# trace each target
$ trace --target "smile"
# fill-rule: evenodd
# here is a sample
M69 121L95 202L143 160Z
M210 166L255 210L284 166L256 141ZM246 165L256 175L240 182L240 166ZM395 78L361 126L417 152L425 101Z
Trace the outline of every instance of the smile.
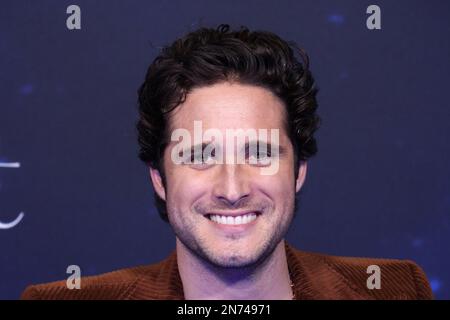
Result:
M210 220L219 224L230 225L242 225L247 224L253 221L257 218L258 214L253 212L241 215L235 216L225 215L213 214L209 214L208 217Z

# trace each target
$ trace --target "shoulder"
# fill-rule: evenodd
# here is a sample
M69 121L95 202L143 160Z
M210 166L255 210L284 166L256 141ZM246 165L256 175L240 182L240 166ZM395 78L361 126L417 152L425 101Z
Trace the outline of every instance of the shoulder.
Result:
M302 266L304 272L315 279L316 284L322 285L322 289L329 292L334 295L341 295L336 298L377 299L433 299L431 288L424 272L415 262L408 260L356 257L346 257L307 252L301 251L290 247L291 260L294 260ZM331 299L336 297L330 296Z
M88 300L92 299L99 300L105 300L128 299L133 295L137 287L143 279L151 283L161 276L161 272L174 257L170 257L160 262L149 265L122 269L94 276L80 277L80 289L69 289L66 280L33 285L28 286L23 292L21 296L21 300Z

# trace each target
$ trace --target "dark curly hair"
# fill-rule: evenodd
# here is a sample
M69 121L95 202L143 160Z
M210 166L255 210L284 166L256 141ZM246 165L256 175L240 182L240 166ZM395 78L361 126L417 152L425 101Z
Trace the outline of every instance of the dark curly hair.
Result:
M206 86L221 82L230 81L260 86L268 89L281 99L286 105L288 134L294 149L295 164L294 172L297 177L300 163L317 153L316 141L313 135L319 126L320 119L316 113L317 105L316 98L317 90L309 68L309 60L307 54L293 42L287 42L271 32L261 31L250 31L246 26L231 32L229 25L222 24L215 28L201 28L188 34L165 47L149 67L144 82L138 90L139 100L139 119L137 123L139 149L139 158L149 166L159 170L165 186L165 177L162 162L164 151L170 140L170 135L167 129L168 113L185 101L187 94L197 87ZM155 193L155 202L160 215L164 220L168 221L165 202ZM301 57L300 63L295 55L295 51Z

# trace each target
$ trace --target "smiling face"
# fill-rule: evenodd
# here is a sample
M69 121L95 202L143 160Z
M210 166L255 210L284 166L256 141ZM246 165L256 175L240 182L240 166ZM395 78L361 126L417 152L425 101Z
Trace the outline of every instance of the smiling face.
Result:
M177 164L173 162L172 151L177 145L176 141L171 142L165 150L164 157L164 171L167 183L164 187L157 169L150 169L152 181L156 192L166 202L169 221L179 241L193 253L217 266L224 267L241 267L250 266L260 262L270 255L285 235L293 217L295 194L302 186L306 172L306 163L301 164L297 178L294 174L294 157L293 148L285 128L285 108L282 101L268 90L261 87L224 82L212 86L197 88L191 91L184 102L172 112L170 122L170 131L180 128L186 129L194 138L194 121L201 121L203 132L212 129L226 137L226 131L232 129L279 130L279 154L270 160L278 162L276 173L269 175L261 174L261 163L228 164L226 160L222 165L211 162L204 164ZM227 147L228 139L221 141L214 141L217 147L226 150L226 159L230 155Z

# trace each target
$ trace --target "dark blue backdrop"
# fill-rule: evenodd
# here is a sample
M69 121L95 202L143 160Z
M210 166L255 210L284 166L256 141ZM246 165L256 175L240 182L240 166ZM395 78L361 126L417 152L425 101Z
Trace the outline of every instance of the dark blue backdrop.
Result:
M152 190L146 169L138 160L134 124L136 117L136 91L159 47L200 26L214 26L220 23L270 30L298 43L308 51L320 90L319 99L323 125L318 133L319 153L311 161L298 215L287 239L298 248L339 255L413 259L425 269L437 298L450 298L450 166L450 114L448 101L450 65L450 4L446 1L221 1L77 1L82 13L82 30L70 31L66 28L66 9L73 1L2 1L0 7L0 222L11 222L23 211L24 217L14 228L0 229L0 298L16 299L27 284L66 278L66 267L71 264L81 265L83 275L96 274L132 265L152 263L165 257L174 247L174 237L169 226L160 220L153 206ZM374 3L381 7L382 30L370 31L366 28L366 7ZM20 168L6 168L12 163L20 163Z

